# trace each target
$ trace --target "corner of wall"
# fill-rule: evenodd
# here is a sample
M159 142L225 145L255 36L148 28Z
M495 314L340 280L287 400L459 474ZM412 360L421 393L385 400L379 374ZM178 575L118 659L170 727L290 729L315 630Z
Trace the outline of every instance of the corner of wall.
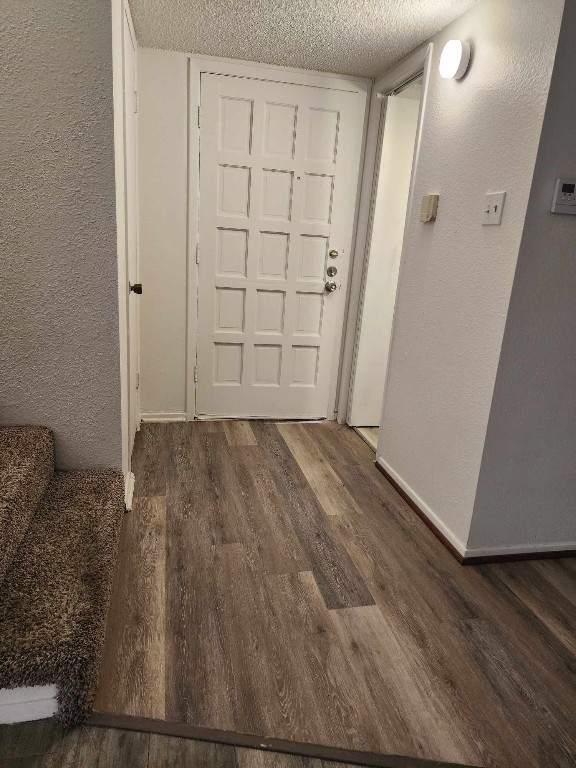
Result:
M573 52L576 45L576 3L570 2L565 5L521 243L512 290L492 402L474 506L468 546L475 551L560 551L576 549L576 477L574 473L576 406L574 383L576 379L576 359L573 346L576 335L576 271L574 267L574 244L576 236L576 217L550 213L555 178L563 176L576 177L573 142L576 119L576 91L573 84Z
M380 445L383 459L461 545L470 546L475 501L505 326L543 122L564 0L543 4L536 2L484 0L435 36L432 67L418 161L413 177L414 201L408 216L401 264ZM444 43L450 37L472 40L475 54L468 74L460 81L440 80L436 66ZM482 227L481 214L485 192L500 189L508 191L502 227ZM439 216L433 225L420 225L417 210L421 194L440 192Z

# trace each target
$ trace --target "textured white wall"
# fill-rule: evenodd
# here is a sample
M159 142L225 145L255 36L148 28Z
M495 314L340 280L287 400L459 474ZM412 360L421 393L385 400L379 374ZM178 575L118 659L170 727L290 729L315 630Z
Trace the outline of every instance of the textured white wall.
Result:
M576 4L572 2L566 6L523 237L512 292L468 544L470 548L517 547L540 549L576 545L576 399L575 395L576 377L576 217L550 214L550 207L556 177L576 175L576 154L574 148L576 117L576 90L574 86L573 65L576 42Z
M434 38L434 50L419 164L415 174L415 200L409 215L401 267L381 440L382 459L461 546L467 542L501 345L559 31L564 0L507 0L484 0ZM453 37L471 40L474 52L469 72L462 81L444 81L438 75L438 62L444 42ZM481 227L481 218L486 190L507 190L503 222L501 227ZM438 221L424 226L417 220L421 195L434 192L441 194Z
M187 58L185 54L138 48L139 141L139 256L143 293L141 297L141 410L143 414L183 414L186 409L186 287L187 119Z
M0 423L35 423L48 425L55 431L57 464L61 467L121 466L121 439L115 198L112 90L111 4L76 0L53 0L46 4L23 2L2 4L2 29L0 95L0 408Z
M420 100L396 95L387 99L385 131L383 139L365 292L362 313L361 327L349 424L357 426L377 426L381 417L397 284L407 207Z

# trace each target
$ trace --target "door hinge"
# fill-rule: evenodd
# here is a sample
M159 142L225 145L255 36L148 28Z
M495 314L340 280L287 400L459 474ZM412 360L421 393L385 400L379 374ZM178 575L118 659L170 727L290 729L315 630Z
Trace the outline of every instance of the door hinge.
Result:
M200 258L199 245L197 242L196 249L196 264L199 264L200 262Z
M136 374L136 389L138 390L140 386L140 374L138 371Z
M138 113L138 93L135 89L134 94L134 113Z
M200 106L198 106L197 111L197 123L199 129L200 127Z
M197 365L195 365L194 368L194 382L197 383L198 379L198 372Z

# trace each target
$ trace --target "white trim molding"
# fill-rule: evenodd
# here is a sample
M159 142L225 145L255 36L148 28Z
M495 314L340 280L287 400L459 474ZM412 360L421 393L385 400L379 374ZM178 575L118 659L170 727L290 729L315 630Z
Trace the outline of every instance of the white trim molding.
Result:
M0 690L0 724L9 724L50 718L58 711L57 698L57 685L45 685L43 686L31 686Z
M125 177L124 126L124 75L123 42L124 4L123 0L111 0L112 12L112 36L114 129L115 177L116 201L118 288L119 331L121 406L122 454L122 467L125 477L130 470L130 423L128 321L128 298L126 244Z
M545 556L546 554L576 552L576 542L560 542L548 544L522 544L510 546L499 546L475 548L466 548L464 556L464 560L472 560L476 558L485 557L500 559L504 560L507 556L511 559L517 556L524 555L536 554Z
M430 521L436 530L442 534L445 538L460 555L464 558L467 552L466 546L454 533L419 496L410 485L387 464L384 459L378 457L375 462L385 470L385 471L413 502Z
M130 9L127 0L111 0L112 28L112 57L114 124L114 142L117 243L118 293L119 359L122 450L122 470L126 479L131 470L131 456L134 425L131 420L130 367L130 353L129 292L127 244L126 144L125 127L124 19L126 19L132 39L136 40ZM136 389L136 397L138 402L139 394Z
M244 60L189 53L187 58L196 63L201 72L267 80L271 81L314 86L338 90L357 91L368 91L372 83L372 78L332 73L299 68L295 68Z
M132 510L133 496L135 484L135 476L133 472L129 472L125 477L125 508L128 512Z
M187 420L187 414L184 412L151 412L149 413L142 413L141 418L142 422L147 422L151 423L158 422L181 422Z
M557 556L564 557L570 557L576 554L576 541L542 544L528 543L524 544L470 548L459 539L454 533L421 498L408 483L393 470L382 457L378 457L375 464L383 470L388 479L396 488L415 511L424 521L428 520L433 531L453 553L462 564L476 565L487 562L510 561L522 559L537 559Z

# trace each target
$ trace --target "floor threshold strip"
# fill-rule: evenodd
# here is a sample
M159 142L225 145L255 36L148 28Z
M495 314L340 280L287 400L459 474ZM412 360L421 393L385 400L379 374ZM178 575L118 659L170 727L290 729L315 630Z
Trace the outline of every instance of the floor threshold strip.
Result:
M260 736L192 725L186 723L124 715L94 712L87 721L86 725L131 730L190 739L252 749L256 749L349 764L379 768L478 768L478 767L406 756L388 755L323 745Z

